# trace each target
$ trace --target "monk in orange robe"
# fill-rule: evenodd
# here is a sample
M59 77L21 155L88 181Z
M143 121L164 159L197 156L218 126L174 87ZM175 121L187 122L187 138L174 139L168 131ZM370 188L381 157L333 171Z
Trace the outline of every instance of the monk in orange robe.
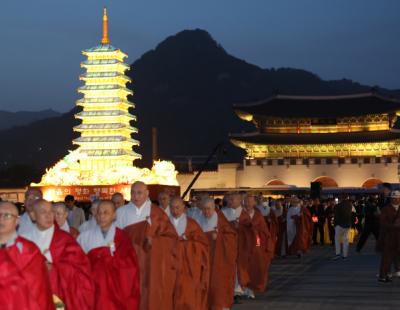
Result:
M171 200L170 209L170 220L176 231L177 246L176 250L178 263L177 275L174 296L174 310L207 310L209 278L209 247L208 240L198 223L194 220L186 216L185 212L185 205L183 201L180 197L175 197Z
M202 229L208 238L209 244L210 268L210 279L208 295L208 306L210 310L230 309L233 303L236 271L237 245L237 234L235 230L220 211L216 211L214 200L210 198L206 198L202 200L202 213L197 219Z
M47 270L44 258L35 244L17 235L16 228L19 223L18 210L14 204L7 202L0 202L0 308L6 310L22 309L37 310L49 310L54 309L50 284L47 274Z
M309 250L311 246L313 223L312 224L311 214L306 207L302 205L300 200L296 197L291 198L291 205L287 213L287 229L288 251L288 255L295 255L300 256L305 253Z
M240 246L239 251L243 251L243 259L239 260L239 270L244 270L248 273L249 281L245 290L245 294L248 298L253 299L255 298L254 293L265 291L268 280L268 274L270 265L274 250L274 243L268 241L271 237L270 233L261 212L256 207L256 203L255 194L249 193L245 195L244 206L244 213L248 216L245 220L248 227L245 232L246 239L244 241Z
M276 216L268 202L264 200L262 196L257 198L257 208L261 213L266 223L268 230L270 234L270 238L268 240L269 243L268 248L275 248L277 243L278 233L279 229L279 225L278 220ZM270 260L272 260L275 255L275 251L273 251L272 253L271 251L271 256Z
M251 234L251 220L247 213L243 211L241 194L237 192L233 192L226 196L227 207L222 208L222 212L223 214L229 222L232 228L236 231L238 238L238 243L237 241L238 248L236 262L236 271L234 295L235 295L235 301L245 293L243 289L247 287L250 281L246 266L248 255L246 252L246 245L248 236Z
M67 208L63 202L58 202L53 204L53 207L54 217L57 224L60 229L70 234L73 238L77 238L79 234L79 231L75 228L71 226L70 227L67 220L68 216L68 213Z
M173 309L173 297L176 277L177 259L176 254L172 253L177 241L175 230L170 221L166 213L160 208L149 200L149 191L145 183L137 181L131 186L131 202L117 210L117 227L125 230L131 240L136 252L138 259L140 271L140 282L141 292L140 309L145 310Z
M94 305L94 286L91 275L90 262L79 245L73 237L66 232L61 230L54 222L54 215L51 203L43 199L35 200L33 207L32 216L36 223L35 227L28 233L24 236L36 244L46 259L52 292L60 298L68 309L93 309Z

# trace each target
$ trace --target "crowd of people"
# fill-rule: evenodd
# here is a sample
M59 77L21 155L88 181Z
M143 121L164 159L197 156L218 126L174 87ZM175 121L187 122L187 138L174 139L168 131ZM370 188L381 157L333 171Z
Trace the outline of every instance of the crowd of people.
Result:
M206 195L196 196L188 203L165 192L160 193L156 202L150 200L148 187L143 182L135 182L131 188L131 201L126 203L121 193L114 194L111 200L95 200L90 207L90 215L87 220L83 210L75 205L74 196L66 196L64 202L51 202L44 200L39 189L30 187L25 193L24 214L11 202L0 202L0 303L4 309L54 309L56 303L68 309L178 309L218 310L229 309L242 299L253 299L268 288L269 268L273 258L292 256L298 258L306 254L312 245L332 245L336 249L332 260L348 260L349 245L357 231L359 236L356 251L361 251L369 235L373 234L377 241L377 249L382 255L378 281L391 282L393 275L400 276L400 191L391 191L387 184L383 196L342 197L325 199L293 196L278 199L266 198L262 194L234 192L227 193L221 200Z

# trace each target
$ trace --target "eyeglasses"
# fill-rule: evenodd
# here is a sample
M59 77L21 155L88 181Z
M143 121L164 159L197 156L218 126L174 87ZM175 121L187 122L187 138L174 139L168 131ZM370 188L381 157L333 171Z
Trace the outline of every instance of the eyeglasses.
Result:
M17 218L20 216L14 215L16 214L6 213L0 213L0 219L9 220L11 220L13 218Z
M41 198L39 196L35 196L29 195L25 197L27 201L28 200L37 200Z

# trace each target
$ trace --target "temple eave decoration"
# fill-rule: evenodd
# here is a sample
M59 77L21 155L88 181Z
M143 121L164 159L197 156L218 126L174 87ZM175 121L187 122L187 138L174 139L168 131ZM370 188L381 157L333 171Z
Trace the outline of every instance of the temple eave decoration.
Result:
M392 98L386 98L375 93L360 94L339 96L292 96L278 95L262 100L245 104L235 104L234 108L238 117L246 121L252 121L256 128L256 132L241 134L232 134L229 139L236 146L246 150L247 158L257 158L261 159L276 158L300 158L323 157L329 158L340 157L369 157L398 156L400 152L400 137L398 117L400 109L400 101Z

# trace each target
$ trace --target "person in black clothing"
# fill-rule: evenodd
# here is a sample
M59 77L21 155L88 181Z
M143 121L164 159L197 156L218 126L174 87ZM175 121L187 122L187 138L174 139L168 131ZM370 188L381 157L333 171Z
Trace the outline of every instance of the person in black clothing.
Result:
M379 232L379 212L378 203L375 198L370 197L364 207L364 226L358 242L357 244L356 251L360 252L371 233L373 234L376 240L378 240Z
M323 206L320 202L319 198L314 198L311 206L310 209L311 214L314 225L313 226L313 237L312 235L314 245L318 244L317 239L317 235L319 231L320 240L320 244L323 245L324 243L324 225L326 218L325 211Z
M220 198L216 198L214 201L216 210L221 210L221 209L223 206L223 200Z
M390 195L391 193L392 188L390 183L386 183L386 182L382 184L382 193L380 199L379 206L380 210L391 203Z
M363 209L364 211L365 205L364 197L361 197L363 198L354 201L353 204L356 211L355 217L354 220L354 224L352 227L357 229L358 233L361 233L363 228L362 227L362 223L364 216Z

